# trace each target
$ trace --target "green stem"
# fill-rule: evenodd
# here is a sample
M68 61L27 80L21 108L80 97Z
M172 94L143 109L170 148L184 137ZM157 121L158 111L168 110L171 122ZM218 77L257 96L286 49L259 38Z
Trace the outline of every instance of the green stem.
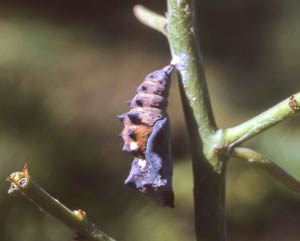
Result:
M166 32L167 18L152 11L140 5L136 5L133 10L135 15L138 20L149 27L154 29L165 34L166 34Z
M217 140L218 136L207 87L204 73L204 69L201 56L198 50L198 42L194 35L197 28L192 22L195 12L190 1L186 0L168 0L168 20L167 35L173 59L171 63L176 63L179 74L179 83L182 103L190 139L193 164L194 189L195 223L197 241L222 241L226 239L225 230L225 203L224 199L225 191L225 165L226 157L222 158L214 155L212 149Z
M201 54L199 52L197 46L198 42L195 38L195 32L197 28L192 23L193 14L195 13L190 1L186 0L176 1L178 0L168 0L168 20L167 35L173 59L173 62L177 63L177 68L181 77L181 81L189 106L193 112L194 118L198 127L198 133L203 141L209 140L216 130L216 126L212 111L211 105L205 78Z
M265 158L260 154L255 151L248 148L242 147L237 147L232 150L231 156L246 160L251 164L265 171L278 180L284 185L290 189L296 192L300 192L300 181L295 178L287 172L280 167L278 166L274 163Z
M28 173L27 166L26 169L24 168L23 172L17 172L13 173L7 178L11 183L11 187L9 190L9 194L16 192L21 192L23 195L36 204L43 210L59 220L67 226L76 231L82 236L87 238L88 240L97 241L115 241L96 227L96 225L88 221L85 212L81 210L73 211L69 209L49 194L42 188L32 180Z
M254 136L271 127L295 115L299 111L300 107L300 92L294 95L281 102L269 109L249 120L241 124L224 130L224 137L225 145L234 146L240 144Z

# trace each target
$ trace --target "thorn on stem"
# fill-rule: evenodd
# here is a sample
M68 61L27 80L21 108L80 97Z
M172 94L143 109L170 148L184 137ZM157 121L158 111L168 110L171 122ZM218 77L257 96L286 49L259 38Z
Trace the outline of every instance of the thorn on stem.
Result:
M213 152L218 155L222 154L223 153L227 153L228 152L230 148L228 146L222 145L224 146L218 146L213 149Z
M300 106L299 105L295 99L293 95L289 97L289 106L294 113L298 112L300 110Z
M27 162L25 162L22 172L23 172L24 177L28 178L29 176L29 171Z
M81 220L83 220L87 218L86 212L80 209L76 210L73 211L76 216Z

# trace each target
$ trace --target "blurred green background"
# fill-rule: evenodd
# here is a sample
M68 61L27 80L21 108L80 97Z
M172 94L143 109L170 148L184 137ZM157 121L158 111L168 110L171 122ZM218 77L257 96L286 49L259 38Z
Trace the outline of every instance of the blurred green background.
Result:
M133 97L134 91L146 74L167 64L170 58L167 42L163 36L136 21L132 13L132 7L137 3L143 4L161 13L165 12L165 2L160 0L146 1L99 1L91 0L83 1L57 0L40 2L35 0L22 1L14 0L1 0L0 6L0 181L0 241L46 241L71 240L73 232L51 217L40 211L30 202L21 196L11 197L7 195L8 185L4 180L11 172L22 169L24 162L28 162L32 177L49 192L70 208L85 210L92 221L117 240L130 241L171 241L194 240L193 228L192 177L189 150L185 126L176 81L172 82L169 111L172 124L172 144L174 160L174 186L176 198L175 209L163 208L147 198L124 186L123 182L130 168L131 156L121 151L122 141L117 137L123 126L116 119L117 114L128 111L127 100ZM199 0L197 4L201 44L212 102L217 121L220 127L229 127L247 119L300 90L299 74L300 4L296 1L264 0L223 1ZM227 210L229 241L300 241L300 207L299 196L289 191L264 173L236 160L229 163L227 185ZM278 162L300 179L300 117L298 116L264 133L247 144Z

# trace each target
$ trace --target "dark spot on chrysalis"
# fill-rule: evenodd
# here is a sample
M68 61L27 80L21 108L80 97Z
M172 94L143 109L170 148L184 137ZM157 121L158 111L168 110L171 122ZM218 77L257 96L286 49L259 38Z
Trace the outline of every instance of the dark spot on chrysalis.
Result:
M135 91L137 94L141 92L146 92L147 89L147 85L144 84L140 85L137 89L136 87L136 91Z
M141 120L138 113L136 112L129 112L127 115L130 120L133 124L140 124L141 122Z
M141 107L143 106L143 99L139 97L136 97L135 100L136 104Z
M136 136L135 131L130 129L129 131L128 129L128 136L134 140L136 140Z
M165 84L165 80L160 80L158 81L161 85Z

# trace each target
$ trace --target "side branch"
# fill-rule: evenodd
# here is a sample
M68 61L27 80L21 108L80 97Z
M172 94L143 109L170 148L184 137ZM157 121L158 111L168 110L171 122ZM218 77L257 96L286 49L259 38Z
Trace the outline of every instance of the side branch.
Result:
M78 232L79 236L85 238L89 240L98 241L115 241L111 238L98 229L95 224L92 223L87 220L87 217L85 212L81 210L76 210L72 211L62 204L56 199L51 196L43 189L31 179L28 170L26 163L22 172L14 172L6 179L11 182L11 186L8 192L10 194L20 192L27 198L35 203L46 212L50 214L72 229Z
M158 31L163 33L165 36L166 34L167 18L152 11L140 5L136 5L133 10L135 15L137 19L145 25Z
M260 154L255 151L248 148L242 147L237 147L232 150L231 156L243 159L247 161L257 167L260 168L265 171L278 180L284 185L290 189L294 191L299 193L300 191L300 181L295 178L276 164L270 161L265 158Z
M236 145L240 144L261 132L289 118L293 116L300 111L300 107L300 92L291 96L287 99L251 119L241 124L224 130L224 137L225 145L232 147Z

